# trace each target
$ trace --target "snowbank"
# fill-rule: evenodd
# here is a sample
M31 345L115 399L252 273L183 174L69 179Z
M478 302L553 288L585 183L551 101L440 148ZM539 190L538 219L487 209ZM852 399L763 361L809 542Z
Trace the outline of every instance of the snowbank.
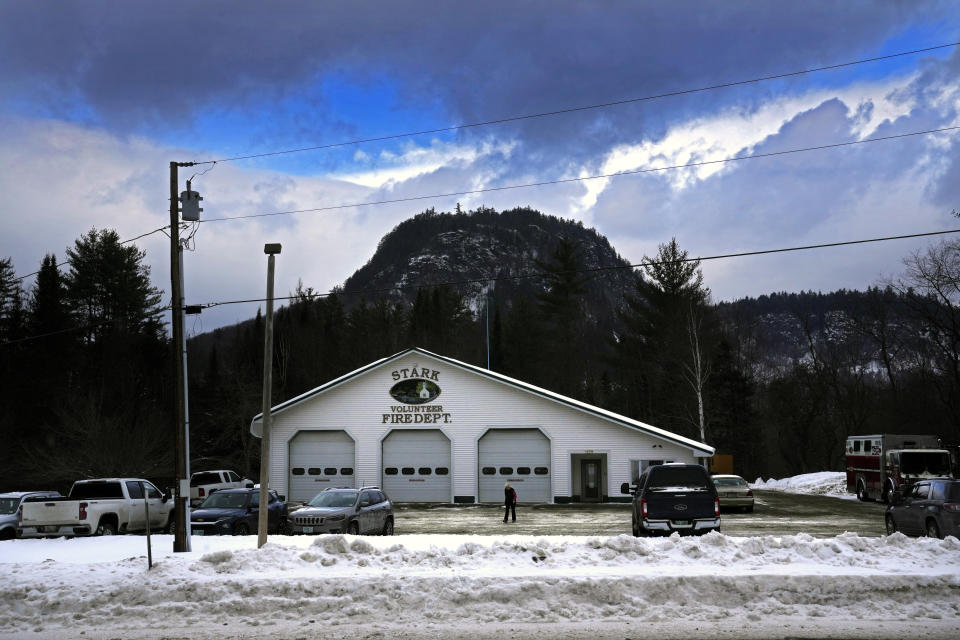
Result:
M190 638L221 638L242 628L252 637L287 634L307 628L328 638L340 626L347 637L370 623L407 633L427 625L446 631L434 637L466 637L483 625L527 625L524 637L547 638L559 628L594 623L619 634L632 623L672 625L674 621L743 621L730 628L779 629L787 618L813 621L826 628L846 619L855 630L882 620L885 634L894 622L922 621L926 637L955 637L960 627L960 540L909 539L899 534L875 539L846 534L827 539L804 536L734 538L715 533L699 538L468 536L457 535L274 537L259 551L254 536L195 539L193 553L172 554L172 536L155 536L155 567L147 571L143 536L65 540L19 540L0 543L0 602L0 637L100 637L150 637L154 631L181 628Z
M846 474L842 472L817 472L781 479L770 479L764 482L760 477L749 486L754 489L776 490L791 493L822 495L850 499L856 499L854 494L847 492L846 485Z

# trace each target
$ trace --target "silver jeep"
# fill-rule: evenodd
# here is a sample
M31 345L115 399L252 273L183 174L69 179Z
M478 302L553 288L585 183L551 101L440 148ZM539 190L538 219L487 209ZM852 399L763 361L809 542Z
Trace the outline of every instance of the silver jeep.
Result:
M359 489L345 489L331 488L319 493L303 507L290 513L288 517L291 534L323 534L334 533L388 535L394 535L394 516L392 503L383 491L377 487L363 487Z

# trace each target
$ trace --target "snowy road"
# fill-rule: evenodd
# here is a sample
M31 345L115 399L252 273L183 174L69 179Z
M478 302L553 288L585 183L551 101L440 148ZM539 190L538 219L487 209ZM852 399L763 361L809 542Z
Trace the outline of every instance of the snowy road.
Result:
M193 553L173 555L171 536L155 536L156 566L147 572L143 536L65 540L23 540L0 542L0 637L7 638L485 638L644 638L735 637L960 638L960 541L843 535L820 539L808 535L741 537L712 534L701 538L635 539L631 537L407 535L389 538L340 536L275 537L260 551L253 536L195 539Z

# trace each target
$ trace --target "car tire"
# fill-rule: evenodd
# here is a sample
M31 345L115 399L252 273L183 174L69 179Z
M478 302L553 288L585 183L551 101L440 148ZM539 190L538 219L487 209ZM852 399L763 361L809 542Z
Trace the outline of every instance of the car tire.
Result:
M631 521L632 531L632 535L635 537L640 537L641 533L640 534L640 529L637 522L635 517L632 517L632 523Z
M359 525L356 521L349 523L348 530L348 534L355 535L359 535L360 533L359 529Z
M941 539L942 537L939 526L935 520L931 518L927 520L926 525L926 533L927 537Z
M394 535L394 523L393 518L388 518L385 523L382 533L383 536L390 536Z
M891 535L897 532L897 526L895 521L892 515L888 514L885 519L885 523L886 531L887 535Z
M250 532L250 527L244 522L240 522L234 525L234 535L248 535Z
M101 521L98 526L96 530L95 535L100 536L109 536L116 535L116 526L112 522L106 521Z

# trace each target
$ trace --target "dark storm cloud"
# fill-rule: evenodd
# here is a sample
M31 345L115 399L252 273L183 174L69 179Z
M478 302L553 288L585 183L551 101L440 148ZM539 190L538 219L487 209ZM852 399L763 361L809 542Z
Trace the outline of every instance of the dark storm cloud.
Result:
M84 115L128 131L187 121L200 110L211 107L256 105L300 95L319 101L315 123L295 123L301 136L322 130L322 98L309 88L327 73L344 73L357 78L389 77L398 84L404 104L437 99L452 121L469 122L688 88L875 54L877 45L908 24L944 18L950 9L927 4L920 9L900 3L832 2L778 3L734 2L559 2L545 0L519 3L353 2L173 2L5 3L0 11L1 99L17 102L39 101L55 115ZM525 162L548 166L559 151L567 158L583 157L616 142L648 136L667 124L742 93L729 91L500 126L497 135L523 137L528 145Z

